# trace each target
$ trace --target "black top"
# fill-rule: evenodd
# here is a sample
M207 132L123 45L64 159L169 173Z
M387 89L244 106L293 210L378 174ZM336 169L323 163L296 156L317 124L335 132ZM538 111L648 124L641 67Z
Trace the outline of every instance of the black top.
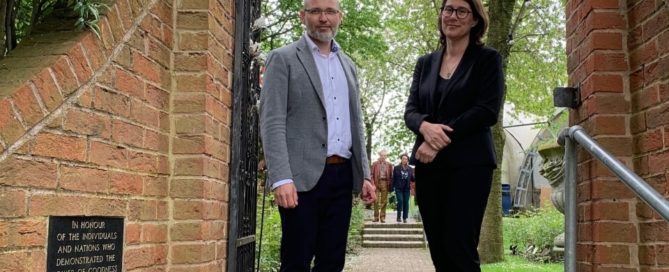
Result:
M436 90L433 95L433 100L434 102L433 107L436 108L438 107L438 103L442 100L443 96L443 94L447 92L448 83L451 79L446 79L441 76L438 76L437 87L436 85Z
M392 182L393 189L398 189L402 191L410 191L410 182L414 180L413 168L407 166L405 170L401 164L394 167L393 172L393 184Z
M419 163L415 158L416 150L424 140L418 129L422 121L445 124L451 127L454 131L447 134L453 142L438 153L433 163L443 163L447 166L476 165L496 166L496 161L493 142L490 127L496 124L502 100L504 88L504 77L502 67L501 57L497 51L491 48L470 44L463 56L460 63L449 80L441 82L439 74L444 51L440 50L423 56L419 58L415 67L410 92L406 106L404 117L407 127L417 135L410 161L413 165Z

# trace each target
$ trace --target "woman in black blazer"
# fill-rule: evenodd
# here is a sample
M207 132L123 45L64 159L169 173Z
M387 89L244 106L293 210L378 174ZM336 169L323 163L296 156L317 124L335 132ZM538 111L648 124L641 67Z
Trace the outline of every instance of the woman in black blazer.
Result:
M433 263L437 271L480 271L480 263L477 248L482 220L492 181L492 172L497 166L490 127L497 121L504 90L504 78L500 55L496 50L483 46L482 39L489 22L480 0L447 0L442 2L439 22L442 49L419 58L416 64L404 117L406 124L417 136L410 161L415 164L416 198L423 221Z

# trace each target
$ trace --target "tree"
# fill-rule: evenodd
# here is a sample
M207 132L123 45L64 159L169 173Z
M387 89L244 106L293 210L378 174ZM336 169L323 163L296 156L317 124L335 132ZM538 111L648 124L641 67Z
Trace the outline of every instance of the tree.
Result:
M398 158L401 153L410 153L415 136L405 125L403 117L404 109L410 86L413 69L419 56L437 49L439 47L437 27L437 21L441 1L436 0L388 1L383 7L385 31L384 35L389 45L384 65L368 65L363 71L363 77L367 78L369 74L380 75L380 78L370 78L369 80L374 82L383 81L388 93L384 97L381 117L377 118L375 129L370 135L377 140L375 144L376 148L384 147L388 149L390 158ZM367 98L374 102L381 101L377 98ZM369 72L376 69L374 73Z
M360 58L373 58L382 55L387 49L386 43L382 36L383 28L379 7L382 1L378 0L342 0L341 5L344 19L335 39L342 48L354 61L360 67ZM302 8L304 0L268 0L263 5L262 14L269 22L262 36L262 45L264 50L268 51L288 44L298 39L303 33L303 28L299 20L298 13Z
M503 242L501 206L501 159L497 160L497 168L493 174L493 181L485 213L480 237L479 252L482 263L491 263L503 261ZM495 0L490 3L489 9L490 25L487 40L488 45L498 50L502 57L502 63L505 70L508 62L508 57L511 46L510 40L512 26L511 22L515 5L515 0ZM505 140L502 128L503 121L504 103L502 103L497 123L493 128L493 134L495 145L495 150L498 158L502 158L504 144ZM501 101L505 101L504 97Z
M0 57L5 55L7 50L6 28L7 8L8 2L6 1L0 0Z
M507 90L504 101L514 106L516 110L533 113L548 118L553 110L550 90L555 86L546 85L547 79L553 79L558 86L566 81L566 59L564 47L564 16L560 14L564 7L564 1L539 0L534 2L524 0L518 5L512 0L489 1L489 13L491 20L487 41L488 45L497 49L503 57L503 65L506 76ZM503 248L501 222L501 160L498 160L498 169L494 172L493 183L483 224L479 249L482 262L487 263L501 261L503 257ZM502 157L505 140L503 129L503 107L497 123L493 128L493 135L495 142L495 148L498 158Z
M302 32L302 28L297 15L297 11L301 9L303 4L303 0L268 0L263 2L262 11L262 15L268 22L266 29L262 35L262 45L264 50L269 51L287 44L297 39Z

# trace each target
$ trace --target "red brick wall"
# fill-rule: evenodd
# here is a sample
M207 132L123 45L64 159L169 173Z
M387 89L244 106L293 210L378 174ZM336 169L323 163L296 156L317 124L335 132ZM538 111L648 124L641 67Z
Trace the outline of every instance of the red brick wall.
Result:
M117 0L100 23L101 39L90 33L63 32L39 35L25 41L5 59L0 60L0 67L6 68L0 75L0 267L9 271L45 271L48 215L125 216L124 271L224 271L227 240L228 182L232 64L234 28L234 1Z
M570 86L580 86L582 106L571 112L570 124L580 124L603 146L652 185L661 193L667 196L669 187L667 180L669 163L669 116L665 112L669 106L669 10L664 0L631 0L625 1L569 0L567 4L567 46ZM669 271L669 226L616 177L600 163L593 160L587 152L579 150L578 206L579 210L578 271Z

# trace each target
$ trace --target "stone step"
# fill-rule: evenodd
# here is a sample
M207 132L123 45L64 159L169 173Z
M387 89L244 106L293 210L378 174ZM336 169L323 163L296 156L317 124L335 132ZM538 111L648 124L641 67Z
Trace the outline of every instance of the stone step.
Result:
M424 248L425 246L423 242L413 241L395 241L391 242L385 241L369 241L363 240L362 245L363 247L374 248Z
M393 222L394 223L385 222L387 223L370 222L366 222L364 225L365 228L421 228L423 227L422 223L399 223Z
M408 235L394 234L390 235L380 234L367 234L363 235L363 240L366 241L417 241L421 242L424 241L423 235L421 234L412 234Z
M422 235L423 233L423 229L421 228L365 228L363 231L364 234L380 234L378 235L385 234L400 234L404 235L417 234Z

